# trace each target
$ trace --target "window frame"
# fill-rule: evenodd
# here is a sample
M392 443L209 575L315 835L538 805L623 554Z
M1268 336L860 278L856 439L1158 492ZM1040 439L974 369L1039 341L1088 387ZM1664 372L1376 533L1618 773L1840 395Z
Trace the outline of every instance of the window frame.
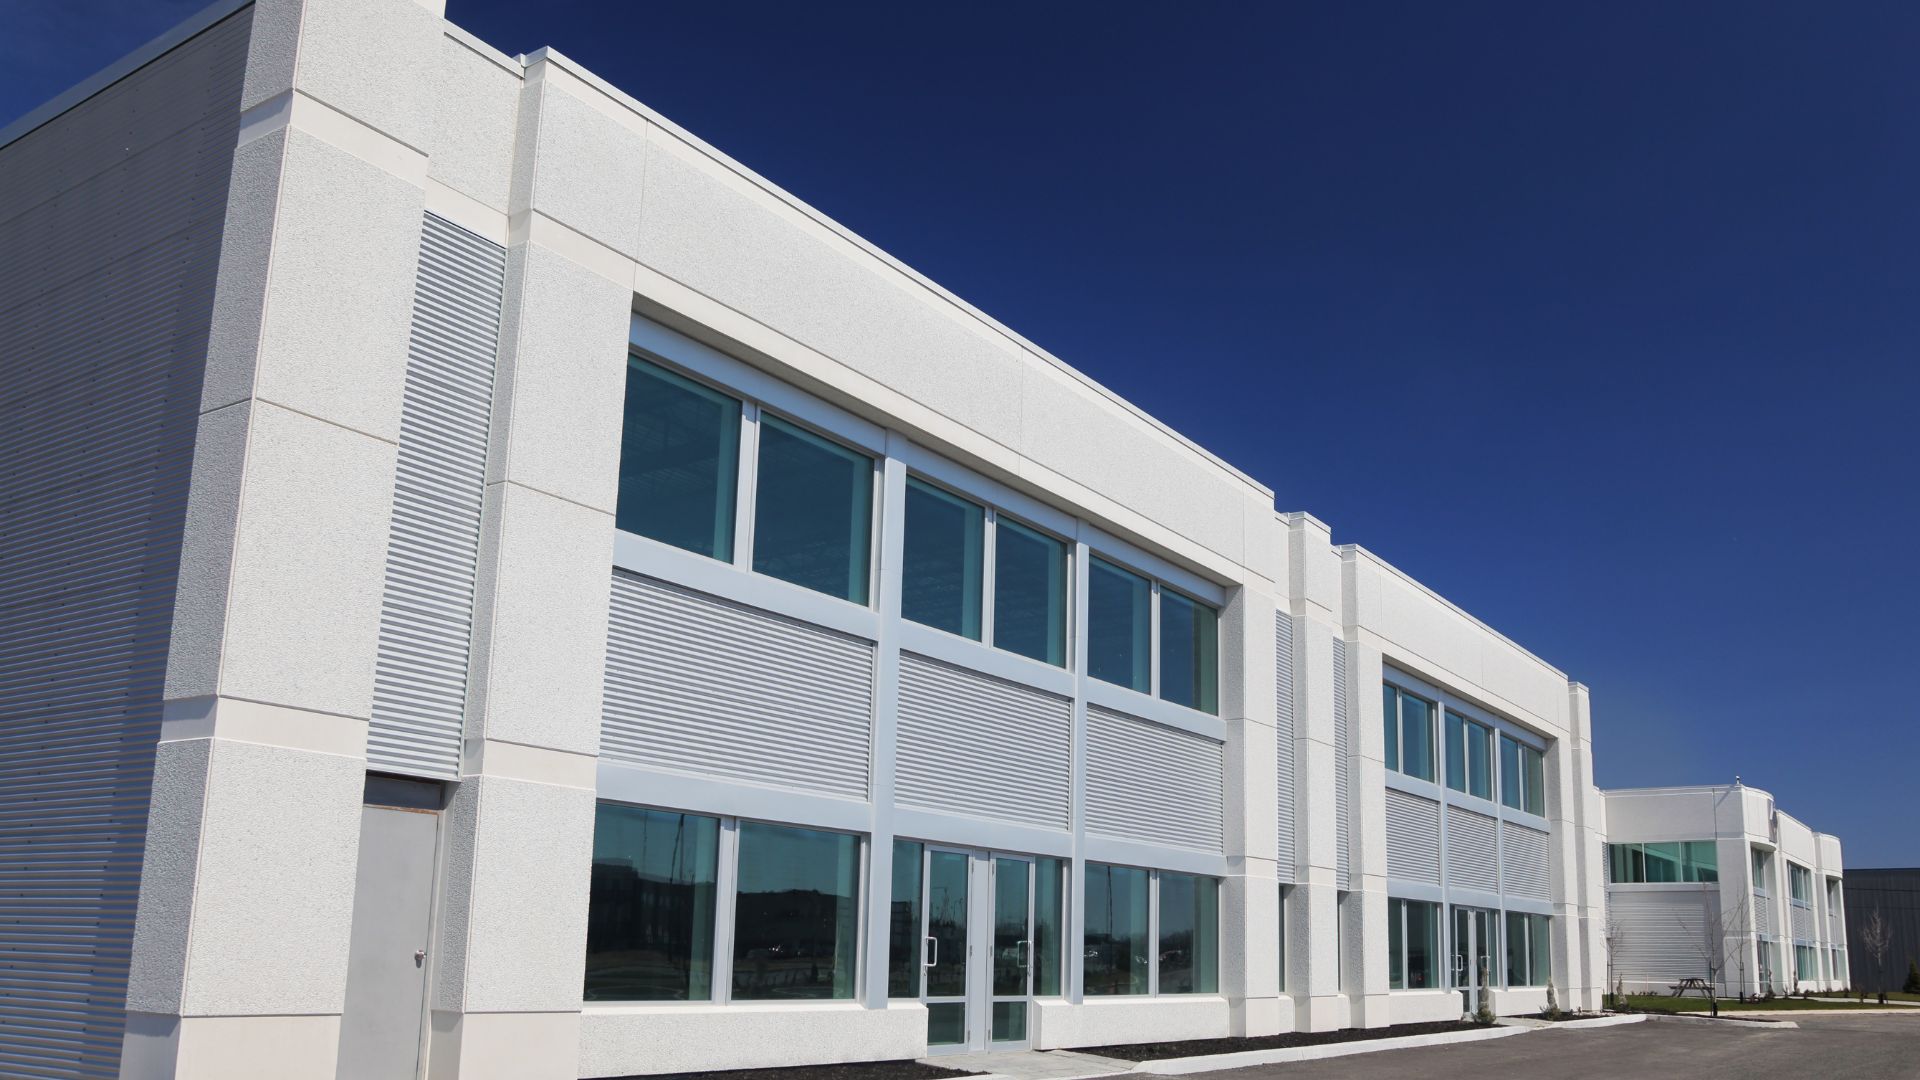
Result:
M1161 883L1163 872L1160 868L1090 859L1084 863L1089 868L1096 866L1138 870L1148 874L1148 920L1147 924L1148 956L1147 992L1140 994L1112 994L1087 992L1083 973L1081 981L1082 1000L1137 1000L1153 998L1195 999L1223 996L1225 937L1224 913L1225 897L1224 879L1218 875L1182 870L1167 869L1163 873L1196 879L1208 879L1214 882L1214 973L1215 989L1208 991L1163 992L1160 987L1161 920ZM1081 933L1080 949L1083 955L1086 947L1086 921L1083 914L1080 927Z
M1401 896L1388 896L1388 992L1421 992L1451 989L1446 984L1449 980L1447 969L1447 934L1446 923L1449 906L1437 901ZM1411 952L1408 930L1407 905L1422 904L1431 914L1429 941L1432 964L1431 985L1416 988L1407 985ZM1392 944L1397 929L1400 948L1397 956ZM1400 986L1393 985L1397 976Z
M904 609L906 563L908 559L905 532L906 516L910 505L904 498L900 511L902 520L901 577L902 609L900 617L902 622L984 646L990 639L994 558L994 508L989 504L964 494L910 467L906 472L904 491L909 494L916 486L982 511L979 541L981 545L978 594L974 599L977 606L978 635L971 636L917 620L907 615Z
M582 978L582 1009L586 1011L611 1008L626 1009L637 1007L671 1009L738 1005L759 1006L775 1004L840 1005L864 1003L868 984L868 954L867 929L869 919L872 835L852 830L748 816L742 816L597 797L596 808L602 803L667 814L682 814L719 820L716 864L711 967L711 997L705 999L667 1000L585 999ZM792 830L854 837L856 847L854 955L851 962L853 978L851 994L845 997L802 999L785 1003L781 999L735 998L733 992L738 886L739 831L743 823Z
M744 547L744 569L757 578L804 590L866 610L872 610L877 606L881 580L881 524L884 517L883 496L884 454L869 451L803 421L749 401L742 415L752 414L752 490L748 493L752 502L743 509L747 517L736 523L736 536L745 535L744 545L736 538L736 548ZM815 439L867 460L867 511L868 523L865 552L864 596L858 600L795 582L755 568L755 559L758 553L760 460L763 449L762 429L768 422L798 434L802 440Z
M1495 728L1449 704L1442 704L1442 737L1445 765L1442 771L1445 786L1451 791L1488 802L1494 801L1494 786L1498 773L1498 734ZM1486 772L1487 794L1482 794L1473 790L1472 753L1476 731L1486 749ZM1453 746L1451 739L1456 729L1461 732L1461 786L1455 786L1451 779Z
M1812 903L1812 873L1811 869L1788 858L1787 863L1789 871L1789 902L1795 906L1811 908Z

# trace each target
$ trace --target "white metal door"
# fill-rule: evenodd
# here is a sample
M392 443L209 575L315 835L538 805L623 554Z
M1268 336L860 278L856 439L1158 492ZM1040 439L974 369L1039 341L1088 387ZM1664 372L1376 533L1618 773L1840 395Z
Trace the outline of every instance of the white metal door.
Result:
M370 801L363 808L346 996L342 1018L337 1075L344 1080L415 1080L421 1073L428 958L439 814L430 808L378 805Z

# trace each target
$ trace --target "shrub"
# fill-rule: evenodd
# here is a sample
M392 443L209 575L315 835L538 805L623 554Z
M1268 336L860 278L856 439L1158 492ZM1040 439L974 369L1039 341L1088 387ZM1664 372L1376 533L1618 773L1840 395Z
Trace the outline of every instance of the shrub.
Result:
M1920 964L1910 959L1908 973L1903 987L1904 992L1920 994Z

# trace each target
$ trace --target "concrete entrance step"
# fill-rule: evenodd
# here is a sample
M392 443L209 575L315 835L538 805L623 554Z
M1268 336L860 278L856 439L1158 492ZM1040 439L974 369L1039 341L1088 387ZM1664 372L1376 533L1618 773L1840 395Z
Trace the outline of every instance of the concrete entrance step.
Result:
M1135 1063L1070 1051L986 1051L944 1055L919 1059L922 1063L945 1068L985 1073L1011 1080L1082 1080L1086 1078L1111 1076L1132 1071Z

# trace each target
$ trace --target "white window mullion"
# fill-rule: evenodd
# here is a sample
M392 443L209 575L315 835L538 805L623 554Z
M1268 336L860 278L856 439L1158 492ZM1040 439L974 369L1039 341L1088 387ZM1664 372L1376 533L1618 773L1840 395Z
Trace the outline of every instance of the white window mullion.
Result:
M981 608L981 642L988 645L994 645L994 599L997 568L997 511L988 505L984 510L984 545L981 562L982 593Z
M731 818L722 818L718 840L716 886L716 915L714 932L715 954L713 966L713 1001L724 1004L731 1001L731 974L737 893L738 820Z
M740 570L751 570L754 532L754 512L760 430L760 408L755 402L744 402L742 408L742 418L736 492L736 526L733 565Z
M1161 622L1161 589L1158 581L1149 581L1150 606L1149 611L1149 665L1150 673L1149 694L1157 699L1161 694L1161 664L1160 660Z
M1147 992L1152 996L1159 995L1159 975L1160 895L1160 872L1152 869L1149 873L1149 907L1148 944L1149 976Z

